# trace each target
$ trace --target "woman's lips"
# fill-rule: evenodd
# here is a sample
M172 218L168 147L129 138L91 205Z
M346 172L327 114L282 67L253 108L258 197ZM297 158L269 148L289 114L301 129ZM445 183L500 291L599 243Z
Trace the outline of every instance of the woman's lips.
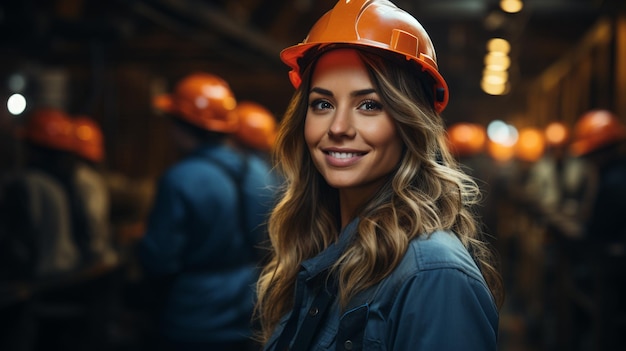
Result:
M326 161L330 166L337 167L347 167L352 165L359 161L367 152L348 151L324 150L325 157Z

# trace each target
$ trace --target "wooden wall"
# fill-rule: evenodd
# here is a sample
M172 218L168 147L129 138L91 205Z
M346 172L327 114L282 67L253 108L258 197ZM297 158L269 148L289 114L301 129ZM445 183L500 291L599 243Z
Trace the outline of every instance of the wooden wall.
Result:
M600 108L612 110L626 123L626 52L626 17L623 13L612 18L602 18L587 34L574 50L564 53L562 58L542 73L528 89L527 100L528 111L527 116L529 122L539 126L544 126L551 121L560 120L573 127L575 122L585 111L596 108Z

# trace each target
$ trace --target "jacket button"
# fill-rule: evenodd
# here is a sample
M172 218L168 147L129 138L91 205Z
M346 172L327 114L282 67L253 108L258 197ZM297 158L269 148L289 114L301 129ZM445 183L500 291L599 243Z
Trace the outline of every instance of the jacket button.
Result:
M344 348L347 350L352 350L353 346L353 344L351 340L346 340L344 343Z
M309 315L311 316L315 316L319 313L319 309L316 307L311 307L309 311Z

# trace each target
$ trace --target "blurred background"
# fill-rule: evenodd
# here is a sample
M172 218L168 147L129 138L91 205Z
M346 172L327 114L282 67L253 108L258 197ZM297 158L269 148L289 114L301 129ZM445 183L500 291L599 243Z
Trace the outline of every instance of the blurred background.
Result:
M603 167L596 162L609 147L613 158L624 156L622 128L626 121L626 3L620 0L397 0L393 3L413 14L423 24L435 44L439 67L450 88L450 103L443 113L452 149L483 190L484 203L480 210L484 229L499 252L506 290L506 301L501 314L500 350L618 350L626 331L626 318L620 296L624 278L624 225L607 223L602 233L589 230L595 208L609 208L623 224L625 198L597 207ZM75 0L3 0L0 4L0 168L3 175L17 171L25 165L25 143L15 135L32 111L44 106L62 110L73 116L89 116L101 127L104 157L98 166L105 179L110 199L108 222L116 258L46 276L18 275L19 267L5 259L0 279L0 350L136 350L149 348L154 330L141 271L134 255L134 244L141 237L157 178L176 158L167 132L168 124L151 106L153 97L171 90L179 79L195 71L213 72L227 80L238 100L258 101L280 119L293 90L287 76L288 68L279 60L279 50L302 41L317 18L334 6L336 0L121 0L99 1ZM596 135L576 123L587 114L610 116L608 128ZM582 152L571 145L587 136L590 148ZM625 178L619 176L610 184L625 190ZM4 210L15 205L5 201Z

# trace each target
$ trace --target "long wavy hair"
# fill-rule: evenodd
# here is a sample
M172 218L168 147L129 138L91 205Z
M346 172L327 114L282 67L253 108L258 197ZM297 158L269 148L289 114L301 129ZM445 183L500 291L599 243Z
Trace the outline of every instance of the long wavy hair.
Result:
M388 57L365 51L359 51L384 108L395 121L404 149L400 162L381 188L360 211L356 240L350 245L332 268L339 281L338 299L343 308L358 293L378 283L393 271L403 257L411 240L421 235L426 235L440 229L453 231L472 254L479 266L498 305L502 302L502 279L496 267L493 253L484 238L472 209L480 199L480 191L473 179L464 173L449 152L445 142L445 127L442 119L433 109L431 79L409 61ZM276 143L274 159L285 180L280 199L269 218L269 233L272 249L270 258L257 283L258 299L256 314L261 326L260 340L266 342L279 320L293 305L296 276L303 261L313 257L337 240L340 230L338 190L329 186L314 166L304 138L304 128L313 63L302 73L303 81L299 89L295 91L281 124Z

